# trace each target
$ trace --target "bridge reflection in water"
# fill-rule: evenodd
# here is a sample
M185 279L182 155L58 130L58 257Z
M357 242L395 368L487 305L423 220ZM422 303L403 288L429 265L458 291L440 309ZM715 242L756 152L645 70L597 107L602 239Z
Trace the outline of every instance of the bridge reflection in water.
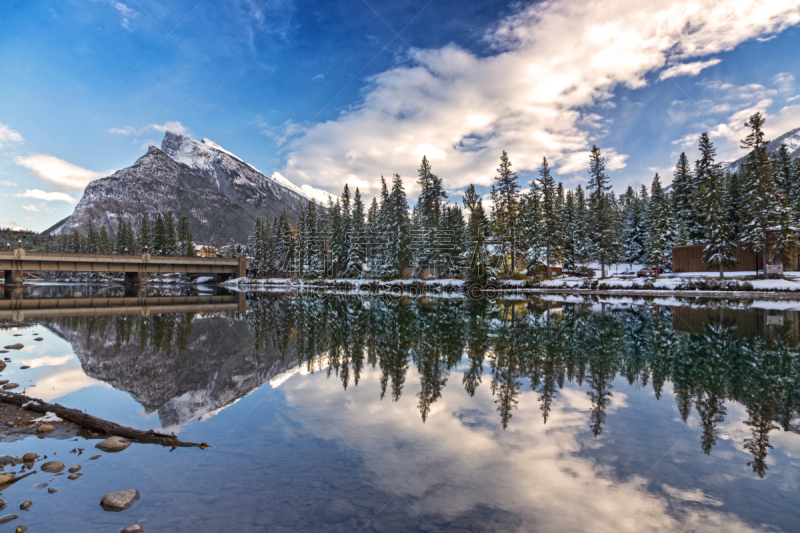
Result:
M176 313L198 313L231 312L245 313L247 309L247 301L244 293L225 295L169 296L146 296L143 290L134 296L129 293L125 296L115 297L32 298L23 298L21 289L5 291L5 298L0 299L0 320L10 320L16 322L49 318L54 318L135 315L148 316L153 314Z

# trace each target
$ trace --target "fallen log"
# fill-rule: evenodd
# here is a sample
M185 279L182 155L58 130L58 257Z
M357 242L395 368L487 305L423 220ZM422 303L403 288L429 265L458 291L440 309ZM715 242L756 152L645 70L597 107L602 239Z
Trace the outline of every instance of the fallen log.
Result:
M181 441L175 434L160 433L153 430L145 431L138 430L98 418L75 409L68 408L57 404L50 404L38 399L29 397L20 393L1 391L0 396L0 401L42 414L52 412L60 418L69 421L94 432L111 436L119 436L136 442L157 444L174 448L179 447L198 447L202 449L209 447L206 443L194 443Z

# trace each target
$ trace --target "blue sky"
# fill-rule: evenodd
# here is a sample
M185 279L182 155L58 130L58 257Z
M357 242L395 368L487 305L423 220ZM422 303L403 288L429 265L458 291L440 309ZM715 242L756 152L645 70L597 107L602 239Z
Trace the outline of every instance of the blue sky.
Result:
M649 183L656 171L667 184L681 149L694 158L696 135L709 130L723 160L738 157L743 120L757 109L767 114L770 136L800 126L800 60L800 0L666 0L657 4L624 0L552 0L548 3L427 1L220 1L78 0L53 2L5 1L0 29L0 224L43 230L70 213L87 182L130 165L169 129L199 138L208 137L269 175L276 171L296 182L338 193L346 181L371 198L381 174L402 173L413 196L415 170L425 153L456 202L467 183L476 182L485 193L504 147L526 183L544 155L556 166L557 178L571 188L585 180L589 149L594 142L603 149L616 190L632 183Z

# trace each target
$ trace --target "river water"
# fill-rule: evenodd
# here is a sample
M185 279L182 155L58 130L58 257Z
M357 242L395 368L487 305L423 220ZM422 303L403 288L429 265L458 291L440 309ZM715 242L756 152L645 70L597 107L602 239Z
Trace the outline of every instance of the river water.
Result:
M88 286L30 286L22 296L30 310L35 300L55 300L72 310L32 310L0 319L0 346L21 342L25 348L2 355L11 359L2 375L33 396L140 429L163 429L188 441L209 443L206 450L138 444L91 462L97 440L41 438L0 441L1 453L19 456L30 451L82 466L83 477L73 481L39 472L5 490L1 497L20 518L0 527L3 532L23 523L31 532L114 531L137 522L147 531L378 531L500 532L797 531L800 527L800 345L797 304L595 298L506 296L488 301L457 297L300 293L240 294L153 287L125 300L126 311L105 298L124 295L118 287ZM104 494L131 488L139 490L142 498L125 512L105 512L98 504ZM52 495L34 486L43 481L59 491ZM17 510L26 498L34 502L29 512Z

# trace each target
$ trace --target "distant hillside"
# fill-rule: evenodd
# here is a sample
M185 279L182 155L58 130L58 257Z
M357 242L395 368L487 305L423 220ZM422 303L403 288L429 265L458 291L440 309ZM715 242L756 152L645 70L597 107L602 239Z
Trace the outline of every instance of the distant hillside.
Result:
M130 167L118 171L111 176L91 182L71 215L46 231L54 235L71 233L75 230L86 234L91 223L97 230L104 226L113 236L122 220L136 224L144 213L151 217L171 210L177 217L187 216L195 240L206 242L224 242L231 238L244 243L257 217L272 218L279 216L285 209L291 221L295 223L301 205L326 193L306 187L302 189L295 186L279 175L274 179L263 175L252 166L208 139L197 141L187 136L166 132L160 148L152 147Z
M767 153L771 154L777 151L782 144L786 144L791 156L795 158L800 157L800 128L796 128L771 141L767 146ZM722 164L724 170L732 172L738 171L747 159L746 155L735 161Z

